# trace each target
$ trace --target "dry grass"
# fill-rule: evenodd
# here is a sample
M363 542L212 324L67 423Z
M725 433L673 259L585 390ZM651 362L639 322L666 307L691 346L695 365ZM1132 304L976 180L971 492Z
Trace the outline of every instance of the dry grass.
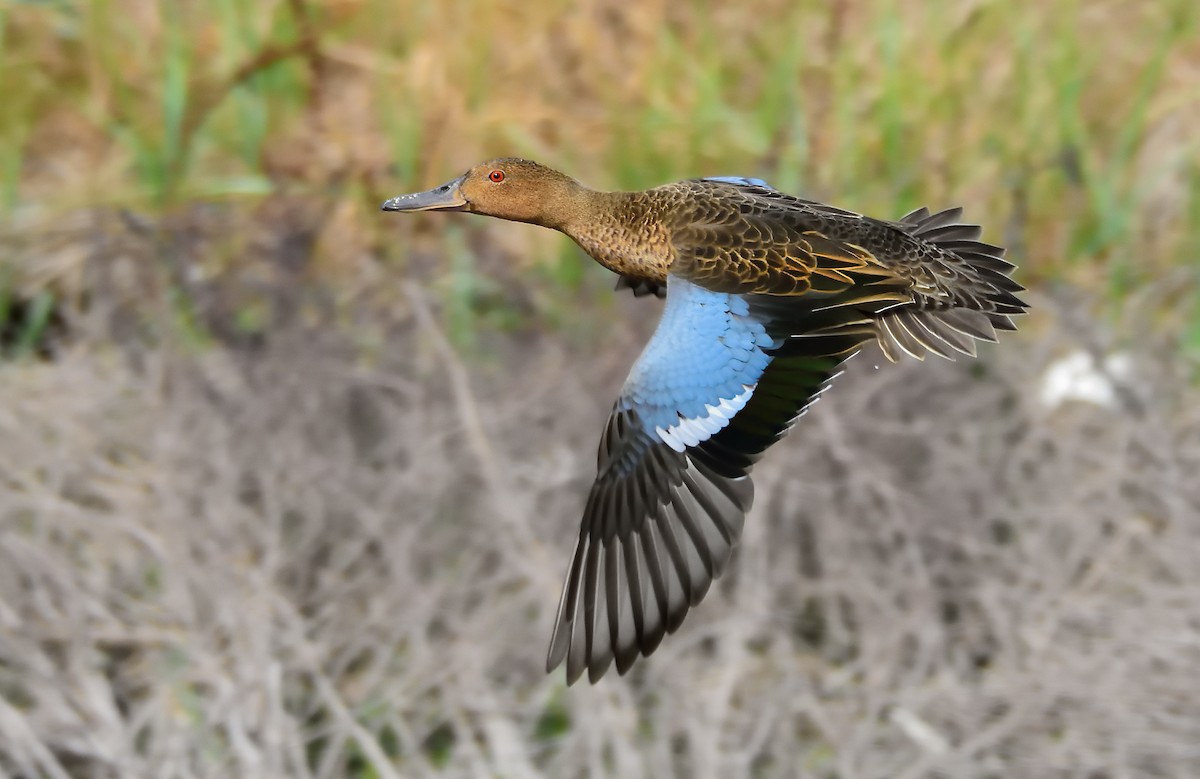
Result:
M467 371L450 357L428 318L395 325L384 361L363 361L340 335L280 332L252 352L212 350L191 357L156 348L137 353L136 365L108 348L76 349L52 364L0 368L0 775L25 777L436 776L1183 777L1200 772L1200 707L1192 690L1200 649L1200 487L1200 404L1171 361L1144 350L1125 407L1041 407L1031 389L1052 357L1081 344L1059 304L1039 298L1042 315L1062 318L1054 336L1010 340L977 363L882 366L866 355L759 471L759 497L734 569L679 633L628 678L568 689L540 666L603 411L641 332L612 332L598 362L579 360L580 342L548 335L531 345L497 339L506 364ZM628 301L624 309L644 332L654 308Z

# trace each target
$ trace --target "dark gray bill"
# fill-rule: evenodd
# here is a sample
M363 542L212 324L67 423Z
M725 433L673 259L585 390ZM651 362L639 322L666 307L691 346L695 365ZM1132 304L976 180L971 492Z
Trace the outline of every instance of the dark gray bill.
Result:
M466 208L467 202L461 193L460 187L465 177L461 177L428 191L398 196L385 201L382 206L383 211L412 211L441 210L460 211Z

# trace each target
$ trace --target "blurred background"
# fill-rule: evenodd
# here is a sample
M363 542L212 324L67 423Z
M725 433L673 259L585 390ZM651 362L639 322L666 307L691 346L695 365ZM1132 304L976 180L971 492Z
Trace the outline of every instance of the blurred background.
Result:
M284 0L0 0L0 777L811 777L820 779L1200 776L1200 70L1200 5L1190 0L712 2ZM383 198L441 183L488 156L531 156L600 188L639 188L697 175L761 175L782 189L881 217L958 204L1010 253L1034 307L1019 331L970 361L889 364L869 350L757 470L758 497L732 568L682 629L626 677L572 687L543 671L544 653L605 416L626 371L653 328L661 303L611 293L613 278L558 233L463 214L400 218L377 211Z

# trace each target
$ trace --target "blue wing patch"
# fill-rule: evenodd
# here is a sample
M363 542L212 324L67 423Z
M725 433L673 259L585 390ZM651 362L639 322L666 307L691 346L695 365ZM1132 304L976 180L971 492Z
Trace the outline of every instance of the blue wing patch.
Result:
M658 328L628 376L618 400L618 409L635 411L645 433L680 453L717 433L746 405L771 358L767 352L780 344L768 334L765 324L751 314L749 304L740 296L709 291L677 277L669 276L667 301Z
M719 176L715 177L707 177L702 180L760 187L768 189L775 189L762 178L730 176Z

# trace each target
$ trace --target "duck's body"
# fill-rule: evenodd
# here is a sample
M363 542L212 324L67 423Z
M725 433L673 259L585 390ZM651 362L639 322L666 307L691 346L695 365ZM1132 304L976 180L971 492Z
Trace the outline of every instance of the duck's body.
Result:
M524 160L504 159L485 163L439 189L387 201L385 210L468 210L562 230L637 294L665 294L667 301L658 329L626 380L601 440L597 477L587 501L579 542L564 588L547 664L550 670L566 659L569 682L586 670L595 682L615 659L621 674L676 628L727 563L753 496L749 469L837 375L841 363L874 339L891 360L900 353L973 354L975 339L994 340L995 329L1013 329L1010 317L1025 310L1000 248L977 242L980 227L958 223L960 208L931 215L924 208L890 223L784 194L755 179L730 178L691 180L633 193L594 193L558 172Z

